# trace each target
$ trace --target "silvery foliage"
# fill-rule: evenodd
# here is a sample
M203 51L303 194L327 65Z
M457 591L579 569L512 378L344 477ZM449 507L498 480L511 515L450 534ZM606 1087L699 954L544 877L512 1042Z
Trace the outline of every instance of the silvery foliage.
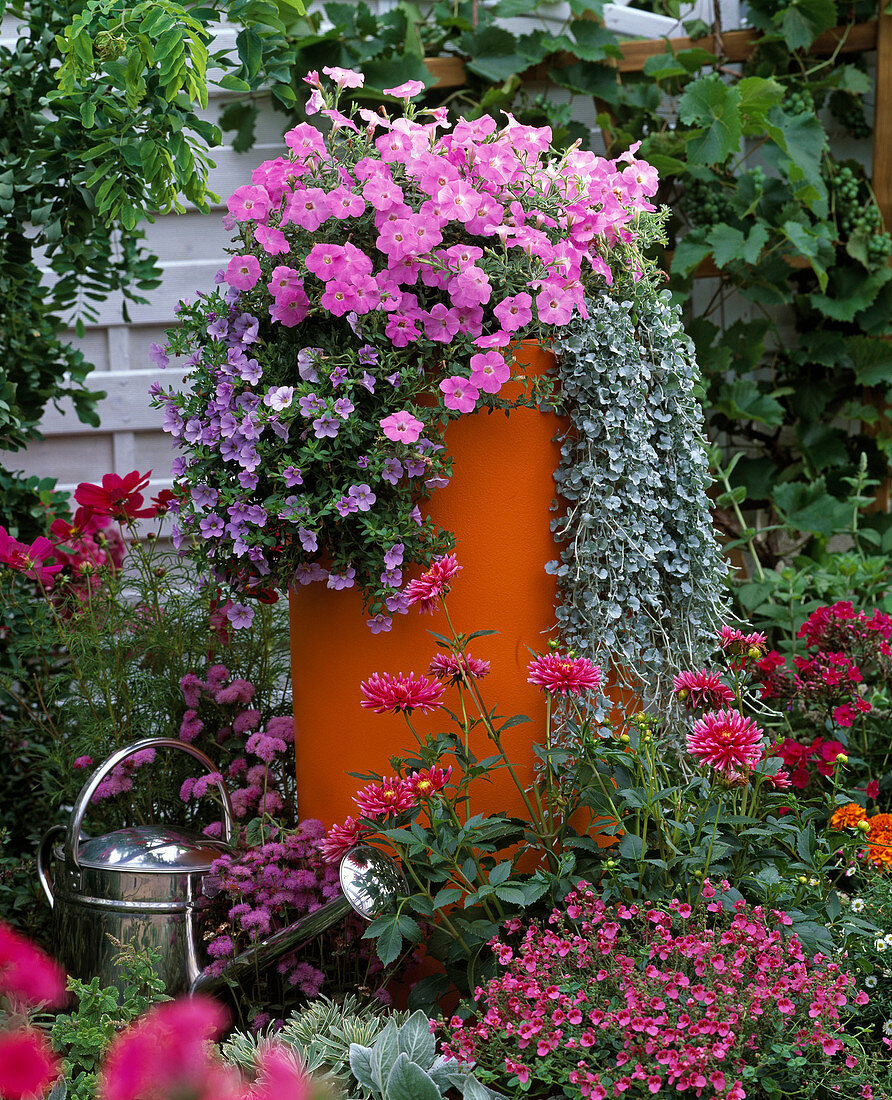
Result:
M725 566L713 530L707 493L710 482L703 433L703 413L695 391L700 378L691 342L684 332L679 311L665 290L622 302L606 296L589 302L589 320L576 319L555 342L560 387L572 428L562 439L562 462L554 477L561 499L551 528L563 550L547 571L557 574L560 598L558 621L564 643L601 664L639 695L651 706L665 711L674 672L701 664L715 648L715 630L728 614Z

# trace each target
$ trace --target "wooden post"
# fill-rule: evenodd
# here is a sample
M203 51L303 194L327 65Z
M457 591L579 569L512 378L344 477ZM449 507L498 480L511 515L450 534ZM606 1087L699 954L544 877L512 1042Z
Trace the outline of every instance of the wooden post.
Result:
M885 14L885 0L880 0L878 20L873 155L872 185L887 231L892 227L892 15Z

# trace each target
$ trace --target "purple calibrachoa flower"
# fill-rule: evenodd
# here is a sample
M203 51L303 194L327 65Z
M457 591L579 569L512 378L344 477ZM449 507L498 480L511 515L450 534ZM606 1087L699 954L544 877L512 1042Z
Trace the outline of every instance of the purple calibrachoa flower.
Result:
M314 552L318 550L318 543L316 533L301 526L298 530L298 536L304 550L309 553Z
M282 476L287 487L293 487L303 485L303 479L301 469L292 465L286 467L283 472Z
M264 396L263 400L264 404L276 411L281 411L287 408L291 405L294 394L294 387L286 386L274 387Z
M219 491L206 485L197 485L192 488L190 492L191 499L197 508L205 508L214 506L219 498Z
M342 518L359 510L358 502L354 497L346 496L338 500L335 506L339 514Z
M244 604L234 603L226 610L227 618L234 629L244 629L249 627L253 621L255 612L252 608Z
M329 379L332 387L336 388L345 382L347 378L347 371L341 367L337 367L332 370Z
M338 435L339 427L339 421L328 413L325 413L321 416L313 420L314 435L319 439L326 438L334 438Z
M356 408L348 398L339 398L334 403L334 410L337 415L346 420L354 410Z
M339 590L353 587L355 582L355 569L349 566L343 574L329 573L327 581L327 587L337 590Z
M310 417L315 413L325 409L325 402L316 393L311 393L300 398L298 404L301 412L305 417Z
M358 510L362 512L366 512L370 510L372 506L376 501L376 496L371 490L369 484L359 484L350 486L348 492L348 496L356 501Z
M385 552L384 559L384 564L390 569L400 566L403 562L405 550L404 543L395 543Z
M170 360L165 346L153 342L150 344L149 353L150 359L161 369L165 369L168 365Z
M390 458L385 461L381 477L391 485L396 485L403 474L403 467L401 462L395 458Z
M392 618L381 613L366 622L372 634L376 634L390 631L392 627Z

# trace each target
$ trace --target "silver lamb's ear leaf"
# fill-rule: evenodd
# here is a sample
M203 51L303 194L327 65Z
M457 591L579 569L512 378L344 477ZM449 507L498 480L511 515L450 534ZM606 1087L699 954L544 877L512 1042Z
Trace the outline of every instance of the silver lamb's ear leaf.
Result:
M426 1069L430 1066L434 1059L436 1051L436 1040L430 1029L430 1019L425 1013L418 1009L400 1028L398 1037L399 1049L407 1054L411 1061Z
M469 1074L464 1080L460 1087L463 1100L494 1100L495 1094L472 1074Z
M390 1020L372 1044L371 1053L371 1074L373 1083L377 1092L383 1096L384 1092L384 1085L399 1054L398 1037L398 1027L394 1021Z
M387 1079L383 1100L442 1100L443 1094L432 1078L404 1052L400 1052Z
M45 1100L66 1100L67 1094L67 1084L64 1076L60 1076Z
M370 1092L374 1090L371 1066L372 1049L352 1042L349 1049L349 1063L352 1074L364 1089Z

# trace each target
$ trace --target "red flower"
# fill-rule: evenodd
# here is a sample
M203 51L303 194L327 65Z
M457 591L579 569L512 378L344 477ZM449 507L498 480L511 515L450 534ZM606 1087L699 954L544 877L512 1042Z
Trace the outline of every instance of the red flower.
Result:
M162 489L157 496L151 498L152 502L156 509L156 514L160 516L165 514L170 510L171 504L178 499L177 495L170 489Z
M31 1100L44 1094L49 1084L59 1076L60 1069L44 1035L35 1029L28 1027L0 1033L0 1095L6 1100Z
M65 1000L65 972L58 964L42 951L7 925L0 922L0 995L16 1002L31 1006L42 1004L59 1005Z
M50 541L42 536L38 536L29 547L11 537L4 527L0 526L0 564L6 564L15 570L47 587L53 583L53 575L61 570L63 566L54 559L55 549ZM49 564L43 564L50 559Z
M577 695L586 690L596 689L601 683L601 669L585 657L573 657L557 654L547 654L536 658L528 666L528 682L540 688L550 694Z
M870 780L865 790L865 792L868 799L877 800L879 795L879 785L877 780Z
M449 582L462 567L457 562L455 555L446 555L434 561L429 569L419 578L410 582L403 591L409 605L418 603L420 612L433 613L438 598L449 592Z
M451 766L445 769L437 767L432 767L426 770L411 773L406 781L415 797L423 799L430 797L444 788L449 781L453 770Z
M358 793L353 800L357 805L361 816L374 819L385 818L391 815L397 815L415 805L415 795L409 781L398 777L391 777L382 780L380 784L370 784Z
M367 827L359 820L349 816L342 825L331 826L326 837L319 843L325 863L337 863L352 848L359 844L367 833Z
M142 474L135 470L122 477L113 473L103 475L101 485L81 483L74 492L75 500L82 505L92 507L98 515L109 515L121 522L125 522L140 518L153 518L156 514L155 507L143 508L143 497L140 490L147 486L152 470Z
M469 654L456 655L451 653L437 653L430 664L428 671L441 680L449 680L455 684L462 681L462 667L468 678L482 679L490 671L491 663L486 660L474 658Z
M733 701L734 692L722 682L719 673L701 670L696 672L686 670L674 677L673 689L676 696L688 710L718 707Z
M719 710L705 715L694 724L693 730L687 739L687 751L702 763L725 772L733 772L740 768L753 767L761 757L763 732L754 722L734 710Z
M55 519L51 524L50 533L61 543L72 541L93 533L101 529L101 524L95 516L92 507L80 507L70 521L60 518Z
M413 672L407 676L400 674L395 676L376 673L360 685L366 697L361 700L361 706L379 713L404 711L409 713L414 709L420 709L423 713L432 711L440 705L445 691L444 686L422 677L415 678Z

